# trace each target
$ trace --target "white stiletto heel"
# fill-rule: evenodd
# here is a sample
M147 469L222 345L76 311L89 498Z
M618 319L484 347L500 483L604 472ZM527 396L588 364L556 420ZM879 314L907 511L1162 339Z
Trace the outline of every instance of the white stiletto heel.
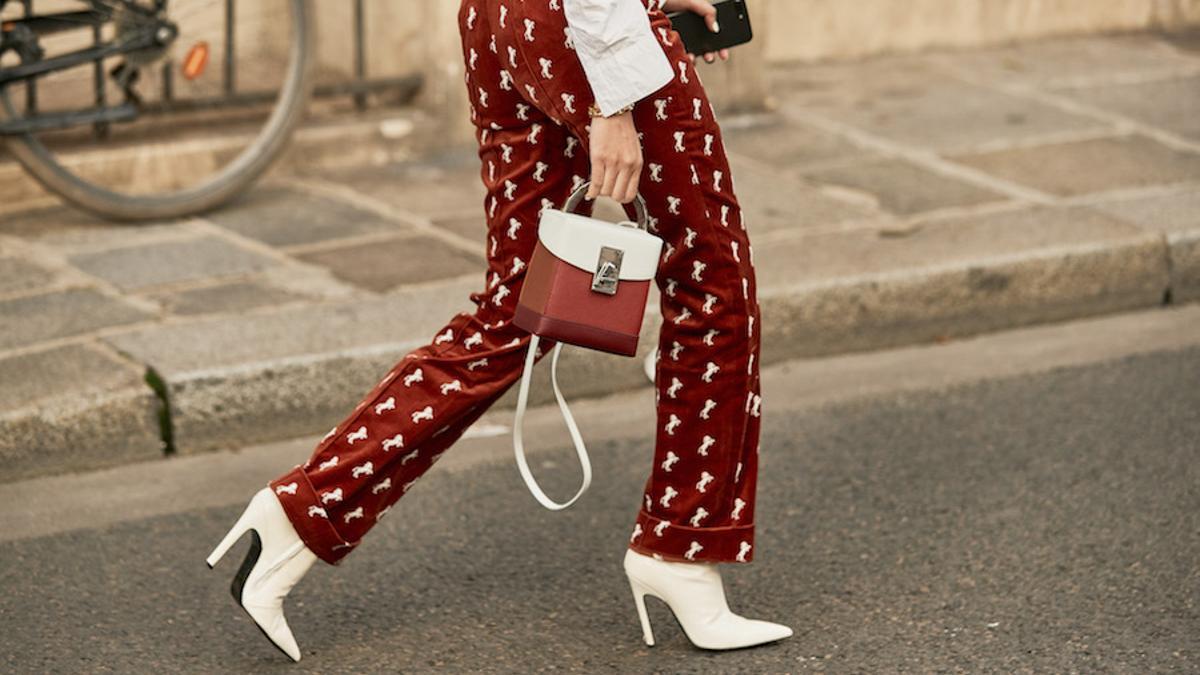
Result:
M234 598L271 642L296 662L301 659L301 653L284 616L282 606L284 598L318 558L304 544L288 519L277 499L269 488L262 488L251 500L244 512L206 560L209 567L213 568L235 543L248 531L251 536L251 547L230 586Z
M648 614L645 604L645 596L648 590L634 579L630 578L630 582L643 633L643 639L648 646L654 646L655 643L649 620Z
M745 618L732 612L728 606L716 563L685 563L664 561L627 549L623 565L632 588L646 644L652 647L654 643L644 599L646 595L656 596L668 605L688 638L696 647L714 650L743 648L783 639L794 634L792 629L781 624Z
M249 520L248 516L250 512L249 506L235 523L231 530L228 532L206 560L208 566L211 570L236 542L243 535L249 530Z

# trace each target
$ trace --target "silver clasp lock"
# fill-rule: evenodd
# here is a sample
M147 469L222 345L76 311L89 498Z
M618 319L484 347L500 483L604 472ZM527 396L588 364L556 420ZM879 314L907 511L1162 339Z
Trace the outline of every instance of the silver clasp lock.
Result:
M600 254L594 274L591 289L596 292L612 295L616 295L619 278L619 274L623 257L623 250L605 246L601 248Z

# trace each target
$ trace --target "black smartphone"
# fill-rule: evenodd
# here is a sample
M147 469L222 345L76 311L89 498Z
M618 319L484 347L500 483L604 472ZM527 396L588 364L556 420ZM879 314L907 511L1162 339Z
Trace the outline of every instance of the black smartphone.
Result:
M698 56L748 42L752 39L752 30L745 0L717 0L713 3L717 10L717 20L720 28L719 32L714 33L709 28L701 15L691 11L677 11L667 14L673 25L673 29L679 33L687 51Z

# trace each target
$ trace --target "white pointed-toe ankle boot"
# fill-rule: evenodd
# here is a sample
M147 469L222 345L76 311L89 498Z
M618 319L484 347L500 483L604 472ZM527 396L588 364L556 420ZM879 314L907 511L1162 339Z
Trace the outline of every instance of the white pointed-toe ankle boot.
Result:
M688 638L696 647L714 650L734 649L753 646L793 636L793 629L780 624L746 618L732 612L728 607L717 563L688 563L664 561L627 549L623 565L631 585L646 644L655 645L645 604L645 595L657 596L668 605Z
M312 566L318 557L302 542L271 489L265 488L256 493L237 522L206 560L211 569L243 534L250 532L252 546L232 582L231 591L234 597L270 641L294 661L301 660L301 652L283 614L283 600L294 586Z

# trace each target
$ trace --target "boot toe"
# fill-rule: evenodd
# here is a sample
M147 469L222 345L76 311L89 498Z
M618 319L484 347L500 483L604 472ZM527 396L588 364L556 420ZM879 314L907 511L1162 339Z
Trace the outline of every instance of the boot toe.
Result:
M754 620L756 632L759 638L764 642L769 642L791 637L794 633L793 629L788 626L771 622L759 620Z
M301 660L301 651L280 608L270 607L256 607L252 605L244 605L245 610L270 641L294 661L297 662Z

